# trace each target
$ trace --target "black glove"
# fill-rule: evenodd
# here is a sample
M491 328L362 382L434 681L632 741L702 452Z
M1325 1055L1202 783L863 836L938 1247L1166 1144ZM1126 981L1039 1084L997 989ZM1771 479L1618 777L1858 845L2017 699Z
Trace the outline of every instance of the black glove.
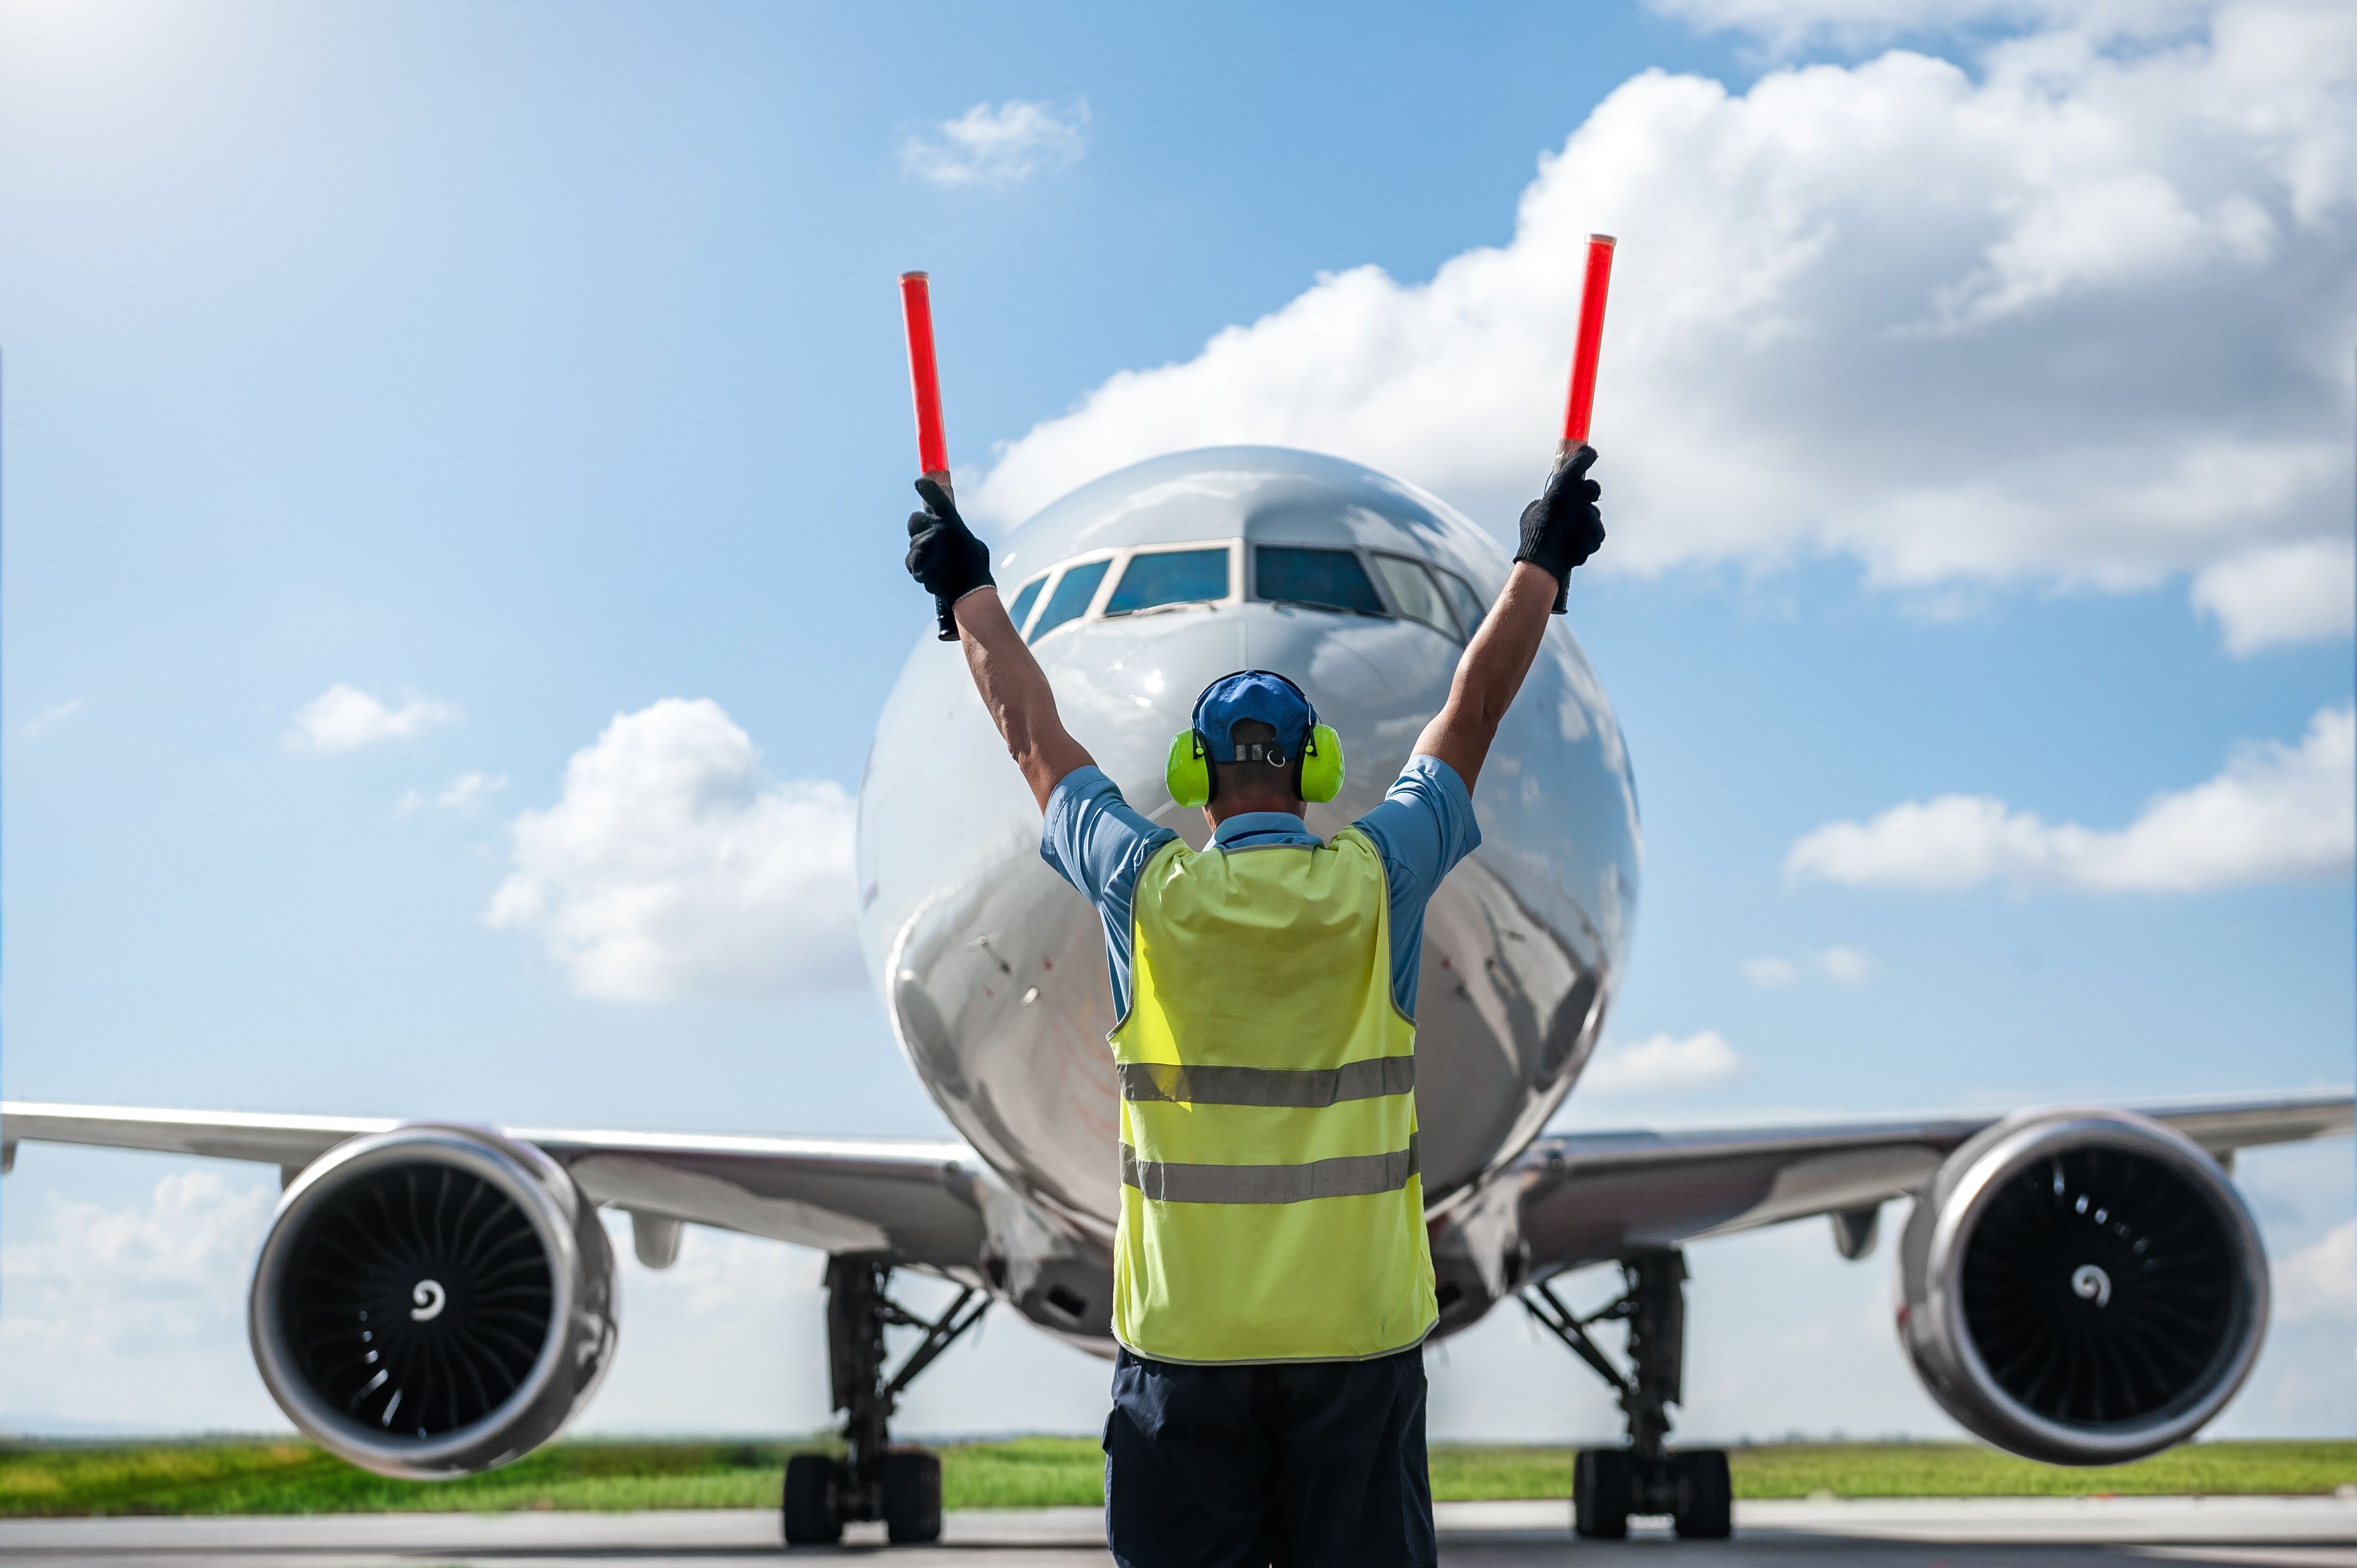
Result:
M935 596L942 640L954 640L957 635L949 609L960 598L980 587L996 585L989 566L989 549L964 524L949 493L934 479L921 478L915 486L927 509L910 515L908 524L911 542L906 559L907 569L918 583Z
M1600 486L1586 476L1598 455L1584 443L1551 477L1543 495L1524 508L1520 523L1520 544L1514 559L1534 564L1557 578L1559 585L1553 613L1565 614L1567 602L1567 578L1572 569L1587 562L1602 544L1606 536L1598 508Z

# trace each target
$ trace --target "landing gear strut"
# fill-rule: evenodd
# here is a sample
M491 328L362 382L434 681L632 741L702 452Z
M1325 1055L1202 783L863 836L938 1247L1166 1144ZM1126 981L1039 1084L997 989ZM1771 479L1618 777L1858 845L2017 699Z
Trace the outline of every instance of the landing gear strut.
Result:
M831 1256L827 1267L829 1357L833 1408L845 1412L845 1457L802 1454L790 1458L785 1476L782 1526L788 1545L838 1542L845 1522L882 1520L893 1544L937 1541L942 1528L940 1460L920 1447L889 1444L888 1424L901 1391L987 1311L991 1299L971 1287L963 1289L938 1319L927 1319L897 1304L886 1294L892 1265L887 1254L859 1253ZM885 1328L906 1326L924 1330L924 1337L896 1373L886 1376Z
M1626 1286L1619 1299L1585 1316L1575 1314L1544 1282L1527 1288L1521 1298L1527 1310L1615 1390L1628 1423L1628 1447L1581 1451L1575 1464L1574 1528L1581 1538L1625 1538L1630 1514L1669 1514L1680 1537L1723 1540L1731 1533L1731 1486L1726 1454L1719 1450L1668 1451L1669 1405L1681 1402L1685 1267L1682 1253L1673 1250L1642 1253L1620 1261ZM1628 1373L1616 1367L1587 1330L1605 1320L1626 1323Z

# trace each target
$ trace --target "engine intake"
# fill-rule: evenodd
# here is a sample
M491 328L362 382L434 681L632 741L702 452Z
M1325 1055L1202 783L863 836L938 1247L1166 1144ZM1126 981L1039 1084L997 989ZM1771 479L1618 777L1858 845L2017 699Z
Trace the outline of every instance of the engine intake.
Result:
M397 1478L425 1479L472 1474L519 1457L553 1436L589 1399L611 1359L617 1327L613 1259L596 1210L564 1169L541 1151L481 1129L415 1123L343 1144L307 1169L285 1193L261 1250L248 1309L251 1344L265 1385L292 1422L325 1446L360 1466Z
M2184 1135L2148 1119L2114 1111L2032 1113L1995 1125L1964 1144L1943 1165L1910 1216L1900 1251L1902 1338L1930 1392L1964 1426L2007 1451L2056 1465L2115 1464L2141 1457L2188 1438L2224 1408L2249 1372L2264 1338L2268 1300L2267 1267L2255 1223L2220 1165Z

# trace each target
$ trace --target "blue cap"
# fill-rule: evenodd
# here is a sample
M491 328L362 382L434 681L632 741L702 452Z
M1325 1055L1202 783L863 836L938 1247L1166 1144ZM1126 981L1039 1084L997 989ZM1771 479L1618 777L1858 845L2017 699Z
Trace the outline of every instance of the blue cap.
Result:
M1238 720L1256 720L1268 725L1275 731L1276 743L1288 758L1300 757L1316 719L1314 709L1299 688L1281 674L1249 669L1222 677L1209 685L1198 698L1193 714L1193 727L1203 736L1211 761L1224 764L1236 762L1236 749L1231 736L1231 728Z

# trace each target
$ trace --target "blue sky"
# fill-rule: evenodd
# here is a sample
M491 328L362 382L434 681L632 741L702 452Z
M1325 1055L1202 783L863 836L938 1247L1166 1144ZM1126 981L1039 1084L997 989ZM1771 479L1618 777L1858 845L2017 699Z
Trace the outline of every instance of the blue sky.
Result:
M772 789L855 789L873 719L927 613L897 566L911 447L892 274L933 270L952 454L990 525L1144 452L1235 438L1317 446L1404 473L1501 533L1546 459L1579 232L1623 236L1596 429L1613 541L1573 610L1631 740L1648 830L1643 914L1612 1032L1625 1068L1566 1114L1589 1126L2345 1084L2356 1023L2348 825L2352 359L2357 335L2357 34L2333 6L2184 4L2101 31L2038 5L1703 0L1624 9L1191 8L1183 15L1031 6L1016 21L953 8L140 5L0 3L0 1071L10 1097L726 1130L930 1133L942 1125L860 988L763 971L626 1001L587 993L535 929L486 919L518 860L517 820L567 798L566 767L614 718L673 696L714 701L748 737ZM244 1358L235 1307L264 1184L235 1167L30 1150L0 1197L0 1425L258 1426L275 1420ZM1945 1431L1888 1343L1886 1262L1840 1266L1815 1225L1697 1251L1695 1431ZM677 1429L808 1427L822 1418L813 1257L700 1235L673 1275L629 1272L626 1349L592 1423ZM2300 1291L2232 1426L2244 1431L2352 1431L2352 1168L2347 1144L2247 1159L2244 1180ZM911 1421L941 1430L1092 1423L1103 1369L1007 1321L931 1377ZM1442 1430L1506 1435L1604 1431L1603 1402L1504 1313L1440 1362Z

